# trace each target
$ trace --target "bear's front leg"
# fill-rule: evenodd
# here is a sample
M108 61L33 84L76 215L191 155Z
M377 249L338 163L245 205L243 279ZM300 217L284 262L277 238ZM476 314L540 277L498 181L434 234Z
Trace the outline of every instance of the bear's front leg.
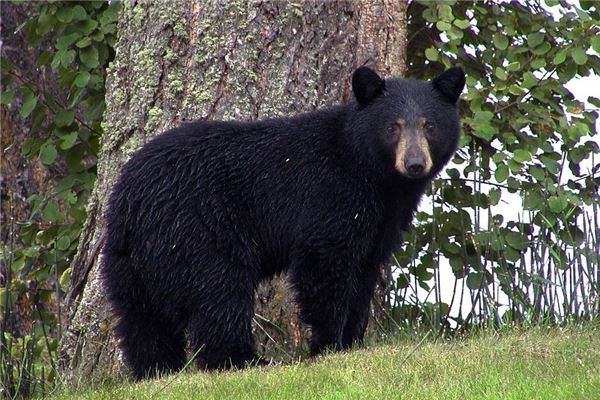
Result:
M326 350L339 351L343 349L343 336L349 310L351 296L354 290L355 263L340 253L311 250L303 252L303 256L295 261L290 274L291 282L295 290L300 309L300 319L311 327L310 353L315 356Z
M358 287L352 299L348 313L348 317L344 329L342 341L342 345L344 349L350 348L355 343L362 343L365 331L368 323L370 307L377 279L380 275L380 269L378 265L367 265L360 273L357 280Z

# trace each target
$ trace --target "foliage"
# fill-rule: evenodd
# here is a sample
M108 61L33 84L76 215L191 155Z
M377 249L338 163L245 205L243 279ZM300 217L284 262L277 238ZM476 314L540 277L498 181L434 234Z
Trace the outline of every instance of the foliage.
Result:
M51 191L32 195L27 199L30 206L29 219L9 227L13 231L12 240L2 248L3 266L6 270L7 281L4 288L0 288L1 309L4 320L2 326L0 356L0 378L3 388L2 396L30 395L35 386L54 379L54 360L61 322L60 303L69 275L69 264L77 248L79 234L86 217L86 201L95 181L99 139L102 132L100 123L104 109L104 70L114 55L113 47L116 40L116 24L118 3L101 1L88 2L60 2L38 3L39 11L21 25L30 46L42 48L36 61L41 71L56 78L61 93L57 96L25 77L10 60L2 57L2 105L20 104L20 116L31 121L31 131L21 148L22 154L34 162L39 162L56 177ZM35 288L31 306L35 308L36 319L29 334L18 338L9 325L11 310L31 285Z
M582 1L581 8L561 2L564 10L557 20L538 2L411 2L409 17L408 69L412 76L426 79L455 64L461 65L467 73L467 88L462 106L463 134L461 148L446 172L445 179L437 181L432 190L431 204L417 214L417 228L407 236L407 247L396 255L394 295L391 314L397 320L446 328L481 322L559 321L570 318L592 318L600 313L599 247L598 188L600 184L599 143L597 136L598 109L586 109L565 86L572 79L600 73L600 14L598 3ZM441 269L448 265L454 276L454 291L450 303L441 299ZM588 102L600 108L600 99L591 97ZM425 303L416 296L417 292L428 295ZM453 286L449 276L444 282L444 287ZM559 1L547 1L545 6L555 6Z
M348 352L324 357L315 363L296 363L264 369L255 368L228 373L216 374L189 373L139 383L103 384L76 392L59 392L50 398L55 400L132 399L167 399L172 400L196 398L200 392L203 399L332 399L418 399L425 400L452 399L456 400L469 399L591 399L600 397L600 337L596 328L586 327L581 329L553 330L533 330L520 334L513 332L498 335L490 330L470 338L449 343L413 336L406 340L395 340L385 346L371 347L363 351Z

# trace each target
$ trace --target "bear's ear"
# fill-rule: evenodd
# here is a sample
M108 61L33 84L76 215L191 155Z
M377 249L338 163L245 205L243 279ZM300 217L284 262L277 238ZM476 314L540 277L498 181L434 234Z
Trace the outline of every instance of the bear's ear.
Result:
M440 92L447 100L453 103L456 103L464 87L465 81L465 74L461 67L454 67L447 70L441 74L432 81L434 88Z
M376 97L382 93L385 88L385 81L379 77L379 75L368 67L362 66L355 71L352 77L352 86L353 92L359 104L364 106L374 99Z

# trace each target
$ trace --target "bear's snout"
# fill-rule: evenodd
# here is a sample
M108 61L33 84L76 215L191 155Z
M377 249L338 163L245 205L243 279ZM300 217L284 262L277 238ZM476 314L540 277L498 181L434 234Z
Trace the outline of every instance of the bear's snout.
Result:
M428 142L421 130L414 130L410 131L406 131L400 138L396 147L396 152L395 168L401 174L409 178L418 179L425 177L431 170L433 166Z

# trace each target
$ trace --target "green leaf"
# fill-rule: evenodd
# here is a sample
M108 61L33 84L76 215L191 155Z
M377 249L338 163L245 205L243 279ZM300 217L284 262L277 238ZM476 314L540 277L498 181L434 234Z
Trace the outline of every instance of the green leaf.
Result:
M36 139L30 138L24 140L21 147L21 154L25 157L29 159L30 159L36 154L38 154L40 148L44 141L40 139Z
M76 86L80 88L84 88L88 83L90 79L90 73L83 71L84 72L79 72L73 82Z
M453 21L453 24L460 29L467 29L470 25L470 24L469 20L465 19L460 19L458 18Z
M52 55L53 53L54 55L54 51L51 52L46 50L43 50L40 54L40 55L36 61L38 66L45 66L49 62Z
M36 132L40 130L46 118L47 110L46 106L43 104L38 104L34 109L30 117L32 122L31 125L31 132Z
M493 117L492 113L488 111L475 111L473 119L470 124L473 129L473 133L475 136L483 138L489 141L496 133L496 129L491 121Z
M457 255L461 253L460 252L461 248L455 243L445 241L447 242L443 242L442 246L445 251L451 254Z
M559 169L560 167L558 163L547 155L541 155L540 157L539 155L539 160L543 163L549 173L555 175L559 173Z
M531 63L531 68L535 70L544 68L547 64L547 62L545 58L541 57L539 58L535 58Z
M600 108L600 98L592 96L589 96L587 99L588 102L598 108Z
M530 72L526 72L523 76L523 86L526 88L530 88L538 84L538 79Z
M44 35L53 29L56 22L56 18L52 15L48 14L44 12L38 18L37 23L35 26L36 33L43 36Z
M509 246L508 246L503 249L503 254L506 261L511 262L515 262L519 260L520 258L520 252L516 250Z
M539 210L543 206L544 200L539 190L535 189L527 190L523 195L523 208L527 210Z
M78 40L80 36L79 34L74 32L68 35L61 36L57 39L56 44L56 48L60 50L64 50L65 49L69 46L74 43Z
M48 221L49 222L53 222L57 220L59 216L59 210L57 205L53 202L49 202L44 208L43 213L44 219Z
M72 21L73 19L73 9L69 6L62 6L57 10L55 14L57 19L61 22L64 23L68 23Z
M516 61L508 64L507 69L509 71L516 71L520 70L521 66L520 62Z
M545 173L543 169L537 166L532 166L529 168L529 172L537 181L542 182L544 181L546 177Z
M431 47L425 50L425 55L428 60L432 61L436 61L440 58L439 57L437 50Z
M493 37L493 42L497 49L504 50L509 46L509 41L505 34L501 33L495 33Z
M33 246L29 247L23 248L23 253L26 257L31 258L37 257L39 254L40 250L40 246Z
M53 189L57 192L62 192L67 190L71 188L76 182L77 181L76 176L72 175L67 175L59 181L57 185Z
M63 251L68 249L69 247L71 242L69 237L65 235L64 235L60 237L59 237L56 242L56 248L59 250Z
M511 85L508 89L509 93L513 94L514 95L521 95L525 92L522 87L518 84L513 84L515 85Z
M15 93L13 90L8 90L10 91L7 91L0 93L0 104L5 105L12 103L14 101Z
M28 92L25 96L23 103L20 110L20 114L21 118L27 118L31 113L37 104L38 100L37 96L32 92Z
M600 54L600 36L597 34L591 38L591 44L592 48L596 53Z
M57 157L57 151L54 145L50 142L46 142L40 149L39 157L42 162L46 165L48 165L55 161Z
M75 60L76 52L73 50L62 50L57 53L60 59L60 64L65 68L69 67L73 62Z
M454 18L452 11L452 7L447 4L443 4L439 6L438 13L439 18L444 21L451 22Z
M491 141L494 136L496 135L497 131L492 125L488 123L489 124L480 124L475 127L473 127L473 135L477 137L481 138L487 141Z
M527 44L530 49L532 49L536 47L541 44L544 40L544 34L542 33L537 32L531 34L527 36Z
M596 0L582 0L578 3L580 3L582 9L585 10L590 10L590 8L594 7L596 2ZM551 0L547 0L547 2L549 1ZM557 1L559 0L555 0L553 1Z
M72 19L76 21L85 20L89 17L88 16L84 8L80 5L76 5L73 7L72 14Z
M567 196L551 196L548 201L548 205L551 210L555 213L559 213L563 211L568 205L568 201L566 197Z
M571 55L573 59L577 65L584 65L587 61L588 58L586 54L584 49L580 47L576 47L571 50Z
M509 175L509 170L506 164L502 163L501 163L499 164L498 164L494 173L495 178L498 183L500 183L505 182Z
M463 31L459 29L454 26L451 26L450 30L446 32L450 39L454 41L462 39L464 35Z
M98 54L98 50L93 46L89 46L81 51L79 54L79 57L82 63L87 67L91 69L96 68L99 64Z
M92 40L90 36L86 36L79 40L79 41L74 45L79 48L83 48L88 46L91 44Z
M68 167L72 171L81 171L81 164L86 154L86 151L84 143L79 143L70 148L67 152L65 156L65 161Z
M56 53L55 53L50 64L52 71L56 71L60 64L62 52L60 51Z
M500 79L504 81L505 80L508 78L508 75L506 71L503 67L498 66L498 67L495 68L495 75Z
M492 188L491 188L488 195L489 199L491 205L496 205L499 203L501 196L501 192L499 189L499 188L494 187Z
M575 100L573 100L569 106L567 108L567 112L574 114L582 114L585 109L585 103ZM568 101L564 103L568 104Z
M509 168L509 169L513 174L517 174L520 172L521 168L521 164L515 161L514 158L512 159L507 160L507 164Z
M100 119L105 109L105 104L104 99L100 96L96 96L94 97L89 97L86 101L90 104L84 114L85 117L89 119L94 120Z
M563 49L556 53L553 60L553 64L555 65L559 65L563 63L566 59L567 54L567 50L565 49Z
M78 133L77 131L73 131L69 133L61 136L61 142L60 147L62 150L66 150L72 147L75 143L78 137Z
M498 152L492 156L492 161L493 161L497 164L502 161L506 160L506 158L507 158L505 154L501 152Z
M70 204L75 204L77 201L77 197L73 191L69 190L67 191L62 193L60 197L67 201Z
M72 93L70 97L70 101L67 107L68 108L73 108L79 102L85 91L85 88L79 88L74 92L76 93Z
M537 55L541 55L545 54L549 51L550 51L552 47L551 46L549 43L544 43L531 50L533 54Z
M70 285L70 281L71 269L70 267L63 272L59 280L60 286L62 289L66 288Z
M479 272L471 272L467 277L466 284L469 289L474 290L479 289L483 284L485 280L485 276L483 273Z
M103 32L101 31L97 31L89 36L91 39L97 42L100 42L104 40L105 36ZM114 46L108 45L111 47L113 47Z
M436 23L436 27L439 31L444 32L448 31L451 29L451 25L447 22L441 20Z
M508 245L517 250L521 250L527 247L527 240L521 233L512 231L510 231L505 234L505 239Z
M533 158L532 157L531 153L527 150L523 149L517 149L516 151L515 149L513 156L513 160L518 163L521 163L529 161Z
M17 258L16 258L11 265L11 270L16 271L20 271L25 265L25 257L21 256ZM5 295L6 294L2 293L3 296L1 297L5 297Z
M98 26L98 22L96 20L92 19L86 19L86 20L78 22L79 23L74 24L74 29L78 32L82 34L82 36L86 36L91 34L97 27Z
M73 111L66 110L62 110L56 114L54 121L57 127L62 127L70 125L73 121L74 119L74 115L75 115Z
M474 115L474 119L479 122L484 123L491 121L493 117L493 113L489 111L476 111Z

